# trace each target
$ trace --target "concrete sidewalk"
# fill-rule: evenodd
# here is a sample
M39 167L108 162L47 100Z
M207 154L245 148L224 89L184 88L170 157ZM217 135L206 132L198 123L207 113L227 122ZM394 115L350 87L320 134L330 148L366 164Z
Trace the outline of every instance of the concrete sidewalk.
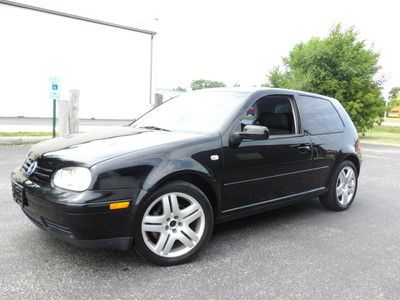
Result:
M31 136L22 136L20 137L0 137L0 146L15 145L23 145L27 144L27 145L36 143L50 139L52 138L48 136L39 137Z
M400 122L395 122L385 121L381 123L382 126L386 126L395 127L400 126Z
M52 118L31 118L23 117L19 118L15 117L0 117L0 132L52 132ZM121 126L129 124L133 121L131 120L120 120L98 119L80 119L79 132L90 132L109 128L115 126ZM16 136L14 137L0 137L0 145L13 145L34 144L51 138L51 136Z
M22 118L14 117L0 117L0 132L52 132L52 118L40 118L20 117ZM85 132L108 128L111 126L122 126L128 124L132 122L132 120L98 119L80 119L79 124L80 132Z
M23 131L32 132L52 132L52 118L30 118L0 117L0 132L19 132ZM111 126L122 126L128 124L132 122L132 120L115 120L93 119L79 119L79 131L84 132L107 128Z

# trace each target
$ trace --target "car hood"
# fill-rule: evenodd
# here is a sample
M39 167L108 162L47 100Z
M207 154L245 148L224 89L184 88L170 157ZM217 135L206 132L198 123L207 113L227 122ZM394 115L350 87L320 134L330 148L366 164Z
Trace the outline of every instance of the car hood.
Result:
M157 147L171 143L187 140L200 135L195 133L173 132L139 129L128 127L116 127L112 129L72 135L56 138L39 143L33 146L27 156L33 160L39 159L42 160L52 160L73 162L80 165L90 166L99 162L128 153L141 150L152 147Z

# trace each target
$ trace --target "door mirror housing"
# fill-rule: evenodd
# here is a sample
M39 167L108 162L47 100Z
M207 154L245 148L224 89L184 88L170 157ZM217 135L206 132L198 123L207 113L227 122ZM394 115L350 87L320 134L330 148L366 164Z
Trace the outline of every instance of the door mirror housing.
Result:
M265 140L269 138L270 133L268 128L264 126L256 125L246 125L243 130L240 134L241 138L244 139L263 140Z
M268 128L264 126L254 125L246 125L241 132L236 132L232 134L230 140L233 145L239 145L243 139L260 140L267 140L269 137L270 133Z

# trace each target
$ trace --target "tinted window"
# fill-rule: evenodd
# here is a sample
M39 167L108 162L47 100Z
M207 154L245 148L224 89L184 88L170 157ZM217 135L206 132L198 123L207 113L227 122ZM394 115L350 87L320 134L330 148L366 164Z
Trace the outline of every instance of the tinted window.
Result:
M308 130L312 134L320 134L338 132L342 131L344 127L343 123L336 110L330 102L326 100L320 98L305 96L301 96L298 102L302 115L303 127Z
M259 125L267 127L269 129L270 135L287 135L296 133L294 118L290 98L287 96L277 96L266 96L259 99L247 110L246 114L242 117L241 126L243 130L246 125Z

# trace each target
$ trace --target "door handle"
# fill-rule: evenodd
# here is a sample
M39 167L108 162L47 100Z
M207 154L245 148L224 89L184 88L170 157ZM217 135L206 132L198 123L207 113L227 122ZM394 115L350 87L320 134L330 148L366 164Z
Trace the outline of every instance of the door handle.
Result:
M303 145L301 147L300 145L297 149L301 152L299 153L305 153L311 150L311 147L307 145Z

